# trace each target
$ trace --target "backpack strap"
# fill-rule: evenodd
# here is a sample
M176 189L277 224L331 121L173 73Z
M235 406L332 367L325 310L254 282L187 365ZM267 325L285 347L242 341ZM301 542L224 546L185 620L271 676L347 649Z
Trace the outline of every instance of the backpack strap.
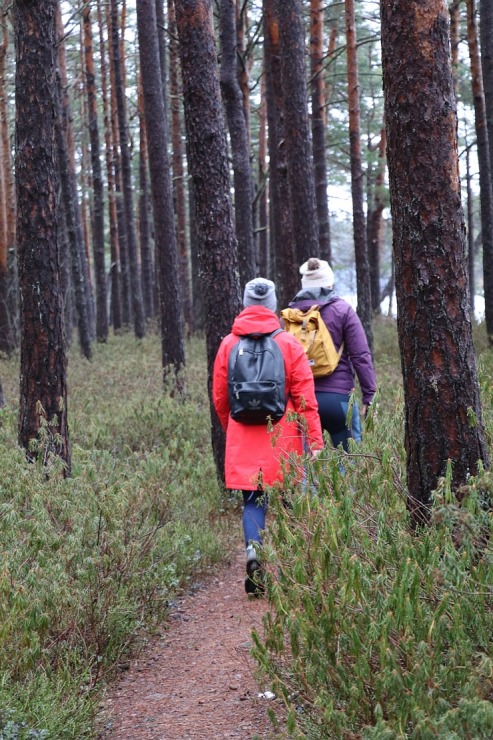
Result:
M248 334L244 335L240 335L240 338L250 337L251 338L258 338L266 336L274 337L281 332L285 331L284 330L283 328L279 328L271 332L264 333L260 332L255 332Z

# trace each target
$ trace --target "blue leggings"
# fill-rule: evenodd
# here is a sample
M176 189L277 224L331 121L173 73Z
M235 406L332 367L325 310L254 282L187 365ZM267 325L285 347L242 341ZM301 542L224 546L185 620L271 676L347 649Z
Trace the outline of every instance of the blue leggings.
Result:
M265 525L267 506L267 501L264 492L259 490L242 491L244 504L242 520L246 547L250 543L262 543L261 531L265 529Z
M323 430L328 432L331 438L333 446L338 447L341 443L344 450L348 452L348 440L353 437L357 442L361 441L361 431L359 411L357 404L354 404L352 414L352 428L348 428L346 420L349 404L349 394L345 394L329 392L316 392L319 414Z

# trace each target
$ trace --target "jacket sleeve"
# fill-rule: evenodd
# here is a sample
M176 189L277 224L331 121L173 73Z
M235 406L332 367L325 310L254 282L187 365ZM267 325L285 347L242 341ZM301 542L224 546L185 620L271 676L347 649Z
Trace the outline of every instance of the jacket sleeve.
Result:
M315 391L313 375L303 348L299 342L293 337L286 335L284 346L287 357L288 381L288 390L296 412L306 419L307 429L307 441L311 450L323 449L324 444Z
M358 316L352 307L348 306L348 310L345 318L344 333L344 350L348 355L356 373L358 378L362 393L362 402L365 404L370 403L377 389L376 380L371 354L364 329Z
M228 364L229 354L231 347L230 334L222 340L222 341L215 359L213 370L212 393L213 404L223 429L226 430L228 425L229 412L228 387Z

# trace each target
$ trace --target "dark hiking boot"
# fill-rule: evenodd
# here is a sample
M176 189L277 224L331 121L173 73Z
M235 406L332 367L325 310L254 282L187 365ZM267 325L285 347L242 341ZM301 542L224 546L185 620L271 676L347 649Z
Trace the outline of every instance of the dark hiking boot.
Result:
M260 597L264 595L265 591L264 575L262 567L258 560L254 559L247 560L247 577L245 580L245 591L249 596Z

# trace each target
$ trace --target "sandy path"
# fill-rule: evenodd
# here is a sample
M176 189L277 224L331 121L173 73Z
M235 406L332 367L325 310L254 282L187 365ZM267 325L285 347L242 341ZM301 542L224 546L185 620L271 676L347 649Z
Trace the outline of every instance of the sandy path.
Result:
M223 566L212 575L203 580L202 587L193 594L179 600L170 620L169 627L161 637L153 638L143 654L138 657L107 694L103 711L104 732L100 737L109 740L170 740L181 738L237 738L247 740L284 737L283 732L273 729L267 715L267 709L274 701L258 695L262 693L254 678L255 665L249 653L252 627L261 631L261 619L267 608L266 600L248 599L244 591L244 549L239 547L233 561Z

